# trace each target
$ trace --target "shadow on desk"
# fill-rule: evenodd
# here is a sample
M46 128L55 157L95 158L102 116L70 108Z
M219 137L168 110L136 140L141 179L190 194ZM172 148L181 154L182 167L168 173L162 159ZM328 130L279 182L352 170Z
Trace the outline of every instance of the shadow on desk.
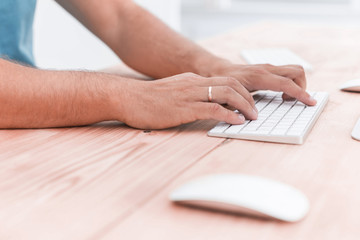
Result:
M134 128L128 126L123 123L115 121L108 121L95 124L87 126L83 126L92 129L100 128L109 129L116 129L120 128L123 129L139 131L143 131L144 133L161 132L202 132L205 134L213 127L217 124L217 121L211 120L199 120L194 122L175 127L159 130L138 129Z

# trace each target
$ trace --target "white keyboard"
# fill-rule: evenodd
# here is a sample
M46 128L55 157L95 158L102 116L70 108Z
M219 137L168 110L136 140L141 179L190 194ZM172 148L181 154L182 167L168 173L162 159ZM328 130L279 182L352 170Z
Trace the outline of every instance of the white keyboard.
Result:
M247 120L243 125L231 125L224 122L220 122L212 129L208 133L209 136L232 138L282 143L297 144L303 144L304 140L308 134L324 108L328 99L328 93L322 92L309 93L317 100L317 106L307 106L299 101L295 100L291 101L282 101L282 93L267 91L261 91L253 96L259 113L258 115L258 119L253 121Z
M241 53L242 57L250 64L270 64L275 66L292 65L302 65L305 70L310 71L312 70L312 65L288 49L284 48L265 48L263 49L253 49L243 50Z

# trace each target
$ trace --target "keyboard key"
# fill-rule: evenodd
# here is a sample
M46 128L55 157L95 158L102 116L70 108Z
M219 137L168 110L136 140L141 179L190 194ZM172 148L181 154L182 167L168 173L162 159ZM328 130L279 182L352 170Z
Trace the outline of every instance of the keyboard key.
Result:
M214 134L223 133L226 129L230 127L230 124L223 122L221 122L217 124L210 132Z
M241 130L245 127L247 123L245 122L244 124L240 125L233 125L228 128L225 130L225 134L236 134L240 132L240 130ZM247 122L249 122L248 120Z

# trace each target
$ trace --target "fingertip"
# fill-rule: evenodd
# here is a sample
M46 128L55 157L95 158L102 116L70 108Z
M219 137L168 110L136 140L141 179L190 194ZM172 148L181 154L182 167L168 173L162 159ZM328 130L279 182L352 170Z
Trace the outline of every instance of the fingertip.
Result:
M258 117L258 111L255 107L252 111L251 118L251 120L256 120Z
M251 120L256 120L258 117L258 112L256 108L249 108L248 111L244 112L243 113L245 117L246 115L246 119Z
M212 119L220 121L223 121L229 124L239 125L244 124L246 119L245 119L244 115L236 111L229 110L218 104L214 103L208 104L210 103L206 103L207 108L208 106L209 111L206 112L205 116L202 116L202 119Z
M309 94L305 91L305 93L306 95L301 96L298 98L294 98L287 94L283 93L282 97L284 101L289 101L296 100L296 99L302 102L307 105L312 106L316 105L317 103L317 101Z
M236 125L240 125L244 124L246 119L245 119L244 115L240 114L235 114L234 118L228 123Z
M317 102L313 97L309 96L309 97L301 101L302 102L305 104L309 106L314 106L318 103Z
M245 121L245 117L241 114L238 115L239 121L241 121L243 124Z
M313 106L317 104L317 101L307 92L305 92L307 97L306 102L304 100L304 103L310 106Z
M312 106L316 105L317 104L317 100L310 96L309 99L309 105Z

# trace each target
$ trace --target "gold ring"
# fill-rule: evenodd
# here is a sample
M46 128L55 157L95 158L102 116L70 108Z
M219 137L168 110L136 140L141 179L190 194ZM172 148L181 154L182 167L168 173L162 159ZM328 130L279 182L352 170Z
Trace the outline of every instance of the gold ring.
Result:
M208 91L208 101L211 102L212 102L212 86L209 86Z

